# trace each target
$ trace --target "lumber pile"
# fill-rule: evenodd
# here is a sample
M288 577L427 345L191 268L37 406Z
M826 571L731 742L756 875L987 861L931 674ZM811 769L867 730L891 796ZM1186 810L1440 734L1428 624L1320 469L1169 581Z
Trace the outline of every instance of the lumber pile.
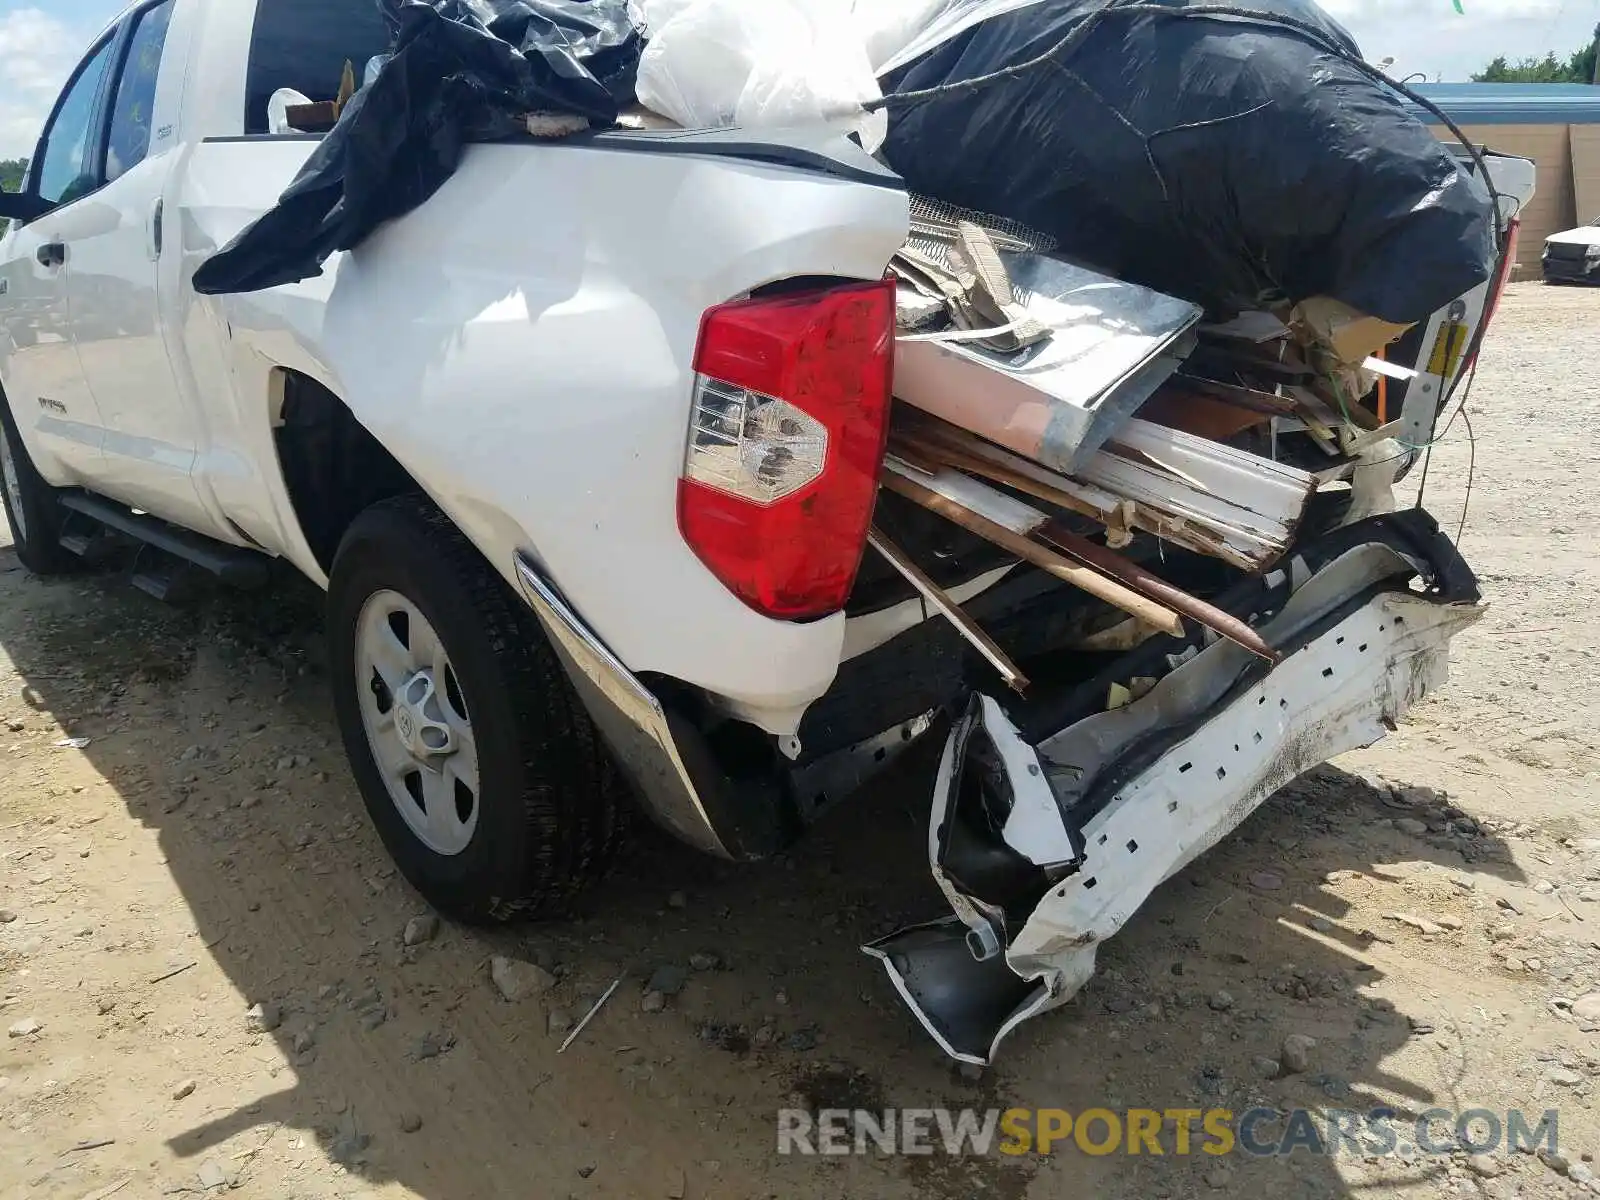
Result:
M1382 381L1394 371L1369 356L1396 329L1324 303L1277 313L1247 313L1223 325L1203 325L1198 308L1042 254L1019 226L990 231L967 215L916 205L912 239L893 265L900 295L894 414L881 486L1132 617L1146 631L1180 635L1191 621L1270 660L1275 653L1252 628L1154 573L1121 552L1141 536L1220 560L1241 573L1261 574L1292 549L1317 488L1352 472L1358 450L1385 436ZM874 530L872 545L968 638L1011 686L1028 682L998 647L880 531ZM1279 433L1299 438L1293 464L1277 454ZM1101 532L1089 538L1068 527L1068 517L1088 518Z

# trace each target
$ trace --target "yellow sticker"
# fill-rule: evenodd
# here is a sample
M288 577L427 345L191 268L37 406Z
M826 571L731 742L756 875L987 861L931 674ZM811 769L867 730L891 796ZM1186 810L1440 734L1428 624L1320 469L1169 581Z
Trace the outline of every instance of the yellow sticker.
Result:
M1468 339L1468 327L1464 322L1448 321L1441 326L1429 360L1428 373L1446 379L1453 377L1459 367Z

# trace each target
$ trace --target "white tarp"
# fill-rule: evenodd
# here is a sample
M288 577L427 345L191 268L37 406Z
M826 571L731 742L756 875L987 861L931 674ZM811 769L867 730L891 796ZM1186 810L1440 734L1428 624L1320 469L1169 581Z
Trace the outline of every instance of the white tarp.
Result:
M859 135L868 152L875 151L887 133L885 113L866 114L864 105L883 96L877 77L902 66L982 20L1024 7L1039 0L631 0L630 10L647 37L635 89L642 105L689 128L734 126L774 128L829 121Z
M1040 0L852 0L852 15L866 46L874 70L879 77L898 69L982 21L1030 6Z

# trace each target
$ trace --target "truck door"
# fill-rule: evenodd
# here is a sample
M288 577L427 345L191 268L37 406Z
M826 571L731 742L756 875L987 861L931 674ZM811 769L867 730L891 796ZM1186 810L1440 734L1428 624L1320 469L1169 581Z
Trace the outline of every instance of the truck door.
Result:
M115 37L110 35L88 53L61 95L34 154L26 190L49 209L31 221L15 223L0 248L0 327L10 343L5 375L6 395L18 428L36 464L49 482L59 485L81 482L96 476L104 428L71 338L64 227L94 189L93 146L98 117L114 59Z
M172 130L181 100L182 56L168 51L175 0L155 0L128 14L119 30L102 134L101 187L60 229L68 257L66 276L73 337L83 374L105 426L97 491L180 523L205 530L212 524L191 479L197 451L197 415L184 395L169 355L158 297L159 270L166 238L163 192L177 155L166 152L178 143Z

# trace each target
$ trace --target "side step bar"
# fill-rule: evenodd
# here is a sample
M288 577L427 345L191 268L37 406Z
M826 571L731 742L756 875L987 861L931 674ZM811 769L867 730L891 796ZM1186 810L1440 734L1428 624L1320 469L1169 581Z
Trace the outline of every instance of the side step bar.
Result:
M246 590L262 586L268 581L271 559L262 553L241 547L230 546L87 492L68 492L58 499L64 508L142 544L133 580L136 586L159 599L173 599L178 582L177 564L161 563L159 558L166 556L208 573L230 586ZM99 539L93 534L70 528L61 539L64 548L90 558ZM157 551L155 564L146 564L147 551Z

